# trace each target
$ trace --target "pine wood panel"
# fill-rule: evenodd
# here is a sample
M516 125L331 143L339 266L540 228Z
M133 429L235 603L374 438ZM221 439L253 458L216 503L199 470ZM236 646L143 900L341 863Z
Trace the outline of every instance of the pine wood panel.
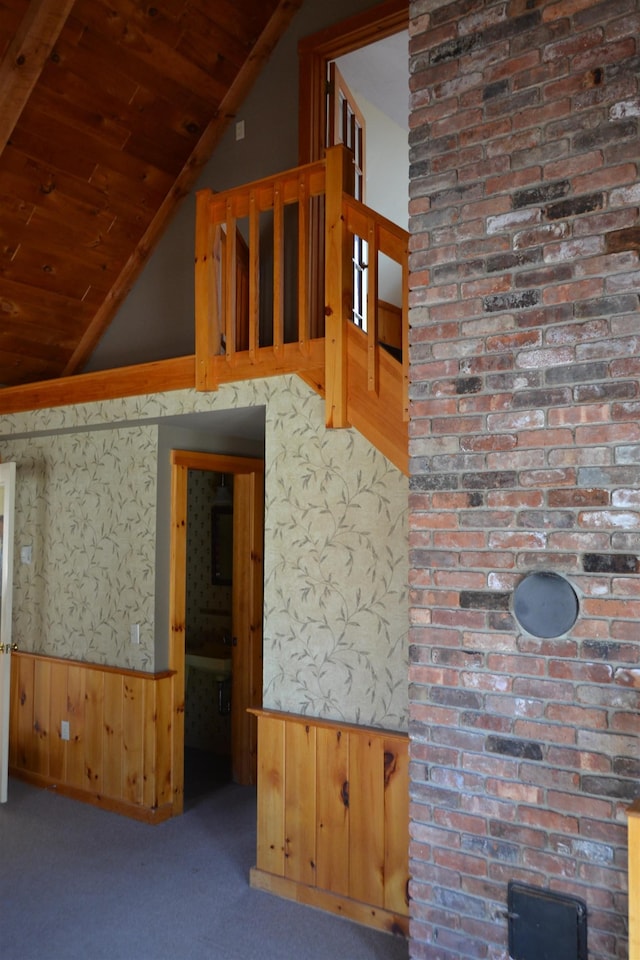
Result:
M13 655L10 738L10 772L42 786L53 786L60 791L153 823L171 814L172 782L171 720L173 675L169 673L153 675L18 652ZM62 740L61 724L64 719L69 723L70 740Z
M282 720L265 716L260 720L258 736L258 769L257 790L261 801L258 806L257 819L257 865L259 869L268 873L284 876L285 870L285 808L283 772L285 768L285 727Z
M629 868L629 960L640 960L640 798L631 805L628 811L628 842Z
M317 886L344 896L349 896L349 844L350 782L349 753L350 737L340 730L318 727L317 732L317 764L319 789L317 795Z
M316 884L316 728L309 724L290 724L285 726L285 765L284 788L285 820L285 876L290 880L309 885Z
M251 874L253 885L292 899L318 906L382 929L407 933L408 920L408 739L406 735L265 710L257 711L259 736L258 765L258 825L256 866Z
M350 863L349 878L349 893L352 898L359 901L383 906L385 881L384 872L385 825L384 816L384 742L380 736L365 735L350 735L350 809L349 856Z

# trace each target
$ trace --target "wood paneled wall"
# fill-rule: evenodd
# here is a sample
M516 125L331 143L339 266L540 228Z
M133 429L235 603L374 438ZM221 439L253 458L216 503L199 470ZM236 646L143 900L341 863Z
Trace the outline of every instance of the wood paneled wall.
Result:
M172 814L172 786L171 729L173 677L171 673L149 674L26 653L12 653L10 736L10 774L148 822L162 821ZM69 740L62 740L61 721L69 723Z
M251 873L252 886L336 913L367 925L406 935L408 931L408 739L406 735L268 711L258 711L258 801L257 862Z
M629 960L640 960L640 797L630 807L628 813L629 906Z

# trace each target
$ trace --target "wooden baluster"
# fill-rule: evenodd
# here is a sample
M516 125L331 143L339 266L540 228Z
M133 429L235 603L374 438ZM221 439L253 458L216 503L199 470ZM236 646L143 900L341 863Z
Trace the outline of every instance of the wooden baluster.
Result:
M311 323L310 308L309 281L310 277L309 252L309 207L308 184L306 176L301 176L298 183L298 340L301 351L305 352L310 335Z
M259 276L260 266L259 221L259 211L256 200L256 194L254 190L250 191L249 207L249 342L248 346L251 363L256 363L256 354L259 344L259 318L260 280Z
M368 262L367 273L367 307L368 369L368 391L377 393L379 388L379 375L378 362L379 356L378 333L378 248L376 224L374 218L368 216L367 223Z
M352 294L353 288L351 238L346 229L343 208L343 194L353 178L353 165L351 156L342 145L327 149L326 160L326 190L325 303L326 322L325 328L326 370L326 423L328 427L344 427L349 425L347 417L347 344L344 324L352 309Z
M232 201L228 199L226 207L226 232L225 253L223 261L224 267L224 317L223 324L226 346L226 356L229 361L235 356L236 348L237 315L236 304L237 246L236 221L233 211Z
M282 355L284 342L284 216L283 184L277 181L274 186L273 227L274 231L273 244L274 251L273 276L273 342L274 354L277 358Z

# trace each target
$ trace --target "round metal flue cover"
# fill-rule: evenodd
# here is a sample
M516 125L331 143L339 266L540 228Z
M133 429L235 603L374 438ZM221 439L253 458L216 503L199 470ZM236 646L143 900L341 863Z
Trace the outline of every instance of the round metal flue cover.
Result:
M542 638L554 638L563 635L574 625L579 613L579 603L577 595L573 587L566 579L557 573L539 571L528 575L519 583L514 592L513 601L514 616L521 627L534 636Z

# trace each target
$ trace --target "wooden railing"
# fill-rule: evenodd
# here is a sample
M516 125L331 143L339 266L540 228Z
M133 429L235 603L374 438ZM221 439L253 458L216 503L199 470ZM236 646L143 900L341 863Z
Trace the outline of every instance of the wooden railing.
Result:
M350 396L367 405L367 397L379 397L383 389L398 392L398 404L391 403L396 433L408 419L408 232L351 197L352 161L344 146L328 149L326 159L218 194L208 190L198 192L196 232L196 385L201 390L216 389L220 383L289 372L299 373L326 396L326 426L341 427L357 423L359 411L350 410ZM378 262L380 255L398 263L401 271L402 304L397 308L400 325L397 345L402 358L398 376L382 380L381 369L393 362L381 344L380 313L388 320L394 309L380 302L378 291ZM350 377L361 372L361 363L350 369L349 348L353 303L353 252L355 235L367 242L367 307L361 335L366 337L366 383L353 390ZM400 466L405 469L407 441Z
M196 386L202 390L216 389L218 383L314 368L323 365L323 332L313 320L311 305L313 281L310 251L313 213L325 191L325 163L315 163L218 194L206 190L198 192L196 222ZM292 256L297 259L297 314L294 332L285 329L285 260ZM261 307L260 284L264 279L265 250L272 263L272 297L267 322L265 306ZM296 214L295 227L285 223L289 211ZM295 250L291 249L292 235L295 239Z

